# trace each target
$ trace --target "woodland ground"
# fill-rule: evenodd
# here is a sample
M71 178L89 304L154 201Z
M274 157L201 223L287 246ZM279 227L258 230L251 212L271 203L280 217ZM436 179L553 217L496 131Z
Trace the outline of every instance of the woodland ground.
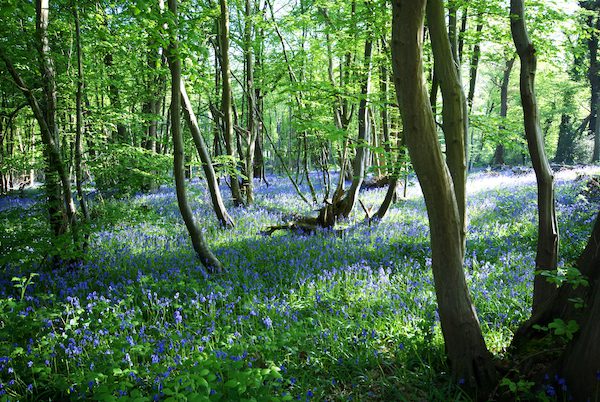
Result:
M255 206L229 210L238 225L232 230L218 229L204 186L197 179L188 184L190 202L211 246L228 270L222 276L208 277L193 252L178 211L172 186L122 200L95 200L88 252L78 266L50 271L39 261L51 252L41 192L33 191L0 197L0 400L128 399L133 400L467 400L447 372L430 268L427 219L417 183L409 187L408 198L395 204L380 224L362 224L363 213L358 207L342 235L326 231L307 236L282 231L265 237L260 230L288 219L294 214L316 214L298 199L287 180L272 177L269 186L258 184ZM489 349L501 360L517 325L529 316L537 228L535 182L533 173L478 172L469 176L469 227L465 271ZM587 182L577 175L599 174L600 168L580 168L556 173L557 208L561 237L561 267L571 264L583 247L598 209L598 199L582 194ZM560 378L548 378L544 385L515 384L516 392L552 399L557 388L567 386ZM364 191L360 197L367 206L378 206L386 189Z

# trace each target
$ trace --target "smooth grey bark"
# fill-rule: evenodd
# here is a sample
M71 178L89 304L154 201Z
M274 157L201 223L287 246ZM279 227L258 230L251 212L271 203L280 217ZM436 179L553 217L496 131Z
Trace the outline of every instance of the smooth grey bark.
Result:
M193 247L199 259L209 272L213 273L223 271L223 266L221 263L208 247L200 229L195 222L192 210L188 203L187 198L185 184L184 163L184 145L181 130L180 121L181 97L180 89L181 87L181 63L178 52L177 25L177 4L178 0L168 0L169 9L173 16L173 24L169 24L169 44L167 56L171 74L171 129L174 152L173 156L174 162L173 174L174 174L177 199L179 209L191 239Z
M452 47L445 26L443 0L428 0L426 8L428 24L434 59L435 73L438 79L443 99L443 129L446 145L446 161L451 176L461 224L462 248L464 252L466 237L466 168L467 164L466 151L466 144L468 129L468 118L467 105L461 83L460 74L455 63L457 58L456 47Z
M197 119L187 93L184 80L181 77L180 84L180 88L182 107L186 121L202 164L202 167L206 178L207 184L209 190L214 211L221 225L225 227L234 227L234 221L228 213L224 204L210 155L207 147L201 134Z
M392 60L394 83L402 117L405 138L414 168L423 191L429 220L432 256L432 267L441 324L451 371L456 379L464 381L467 387L477 387L480 395L484 395L491 390L496 381L496 374L491 355L487 349L465 279L463 268L463 254L462 225L451 176L444 159L438 139L432 111L423 79L423 27L427 0L393 0L392 47Z
M229 57L229 14L227 6L227 0L219 0L221 10L219 33L221 61L222 89L222 106L224 134L226 148L228 156L234 160L236 160L234 152L234 136L232 100L231 75ZM244 204L241 192L238 176L235 173L230 175L232 197L235 206L240 206ZM237 171L237 166L234 165L231 167Z
M556 270L557 266L559 243L559 235L555 209L553 173L545 153L543 135L540 125L540 120L534 86L537 60L534 47L529 37L526 29L523 0L511 0L510 4L511 26L512 37L521 63L520 76L520 90L524 119L524 127L530 156L536 176L538 195L538 236L536 258L536 274L534 280L533 309L532 314L535 314L542 304L556 293L556 286L549 282L538 272Z

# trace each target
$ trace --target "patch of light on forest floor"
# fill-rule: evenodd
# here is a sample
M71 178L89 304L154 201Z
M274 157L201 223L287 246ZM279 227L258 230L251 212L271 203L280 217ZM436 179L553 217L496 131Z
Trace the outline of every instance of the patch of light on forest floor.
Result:
M535 185L536 181L535 173L531 168L523 173L515 173L511 171L494 173L485 171L472 174L468 176L467 193L472 194L487 191L494 189L507 189L519 187L526 185ZM556 183L575 180L579 176L587 176L600 174L600 166L583 166L559 170L554 173L554 178Z

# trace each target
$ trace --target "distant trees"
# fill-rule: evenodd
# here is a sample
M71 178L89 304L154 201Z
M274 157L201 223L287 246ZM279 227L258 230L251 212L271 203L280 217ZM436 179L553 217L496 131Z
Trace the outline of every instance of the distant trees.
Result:
M596 162L600 161L600 58L599 54L600 34L600 0L583 0L579 2L582 8L589 12L585 17L587 28L587 40L586 40L589 62L587 76L590 86L590 108L589 131L593 136L594 142L592 158L592 162Z
M74 243L78 243L78 224L77 211L73 199L68 166L63 157L59 127L57 120L57 90L55 66L50 50L50 44L48 32L50 4L48 0L36 0L35 5L35 47L37 51L39 74L37 78L41 80L42 85L41 97L35 93L33 87L24 81L20 72L13 63L4 44L0 43L0 55L17 88L21 91L28 103L38 124L44 149L43 153L44 157L45 188L50 224L55 238L71 231Z

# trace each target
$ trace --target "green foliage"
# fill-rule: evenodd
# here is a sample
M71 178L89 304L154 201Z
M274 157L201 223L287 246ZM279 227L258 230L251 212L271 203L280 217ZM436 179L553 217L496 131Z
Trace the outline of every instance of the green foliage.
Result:
M537 324L533 326L533 328L540 331L549 332L558 337L570 341L573 337L576 332L580 329L579 324L574 320L565 321L557 318L550 323L546 326L542 326Z
M536 271L536 274L539 274L545 277L547 281L556 285L560 286L566 283L570 285L575 289L580 286L584 286L585 287L589 286L589 282L587 278L575 267L568 266L566 267L559 267L555 270L548 270Z
M28 287L34 283L33 280L34 276L35 277L40 275L36 273L31 273L30 272L29 277L14 277L10 280L15 283L13 285L15 288L20 290L19 299L22 302L26 291Z
M508 378L503 378L500 383L500 387L506 387L515 398L515 400L521 400L524 395L531 395L532 387L536 384L530 381L526 381L521 379L515 382ZM528 400L528 397L524 398Z
M89 166L95 181L95 187L103 193L120 197L130 195L142 191L146 191L159 185L170 181L171 159L168 155L160 155L139 147L134 147L123 144L117 144L95 150L97 153L95 159L89 161Z

